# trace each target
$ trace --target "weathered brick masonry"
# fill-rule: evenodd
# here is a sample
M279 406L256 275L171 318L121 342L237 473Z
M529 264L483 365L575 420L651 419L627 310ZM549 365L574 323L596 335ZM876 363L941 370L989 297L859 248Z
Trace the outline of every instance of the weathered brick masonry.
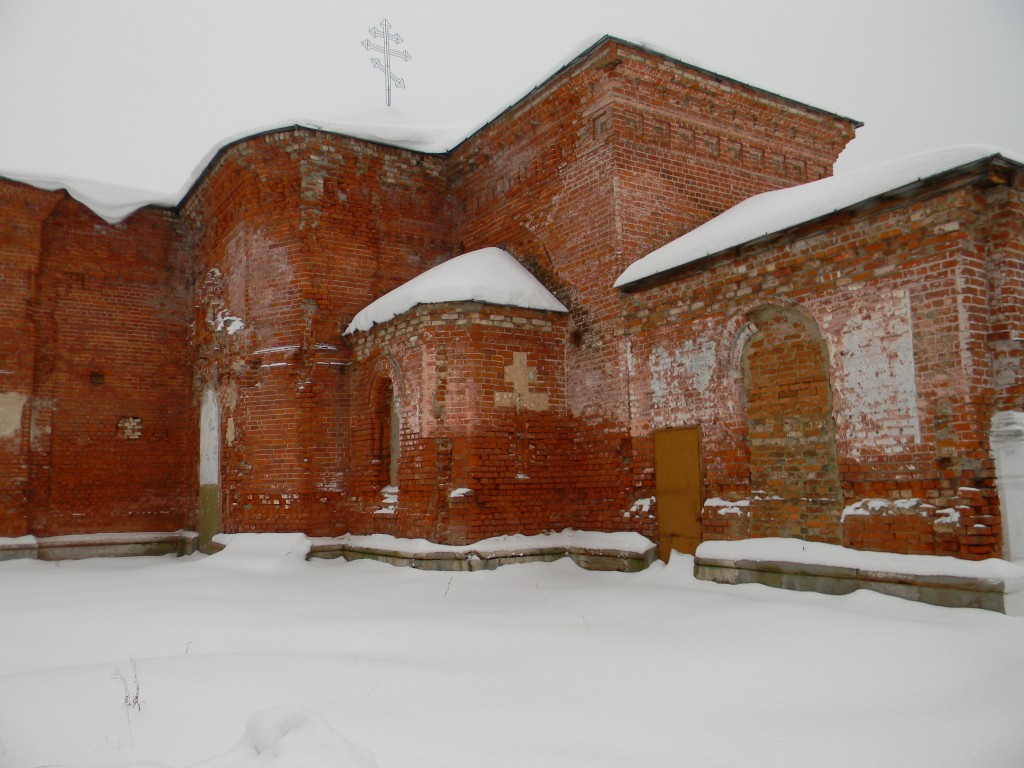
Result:
M770 535L795 536L869 549L981 557L1000 554L1000 518L987 430L995 411L1020 410L1019 341L1021 329L1017 303L1005 301L1021 269L1012 238L991 236L1007 225L1010 200L1020 200L1021 184L994 183L985 169L926 185L911 197L877 201L862 209L696 263L628 295L626 314L633 366L632 395L636 434L678 424L702 426L707 498L702 520L705 538ZM651 462L649 444L638 440L639 462Z
M236 531L300 530L315 535L382 532L452 543L566 527L658 533L653 433L661 429L698 426L702 432L703 538L786 535L875 549L980 556L1001 552L1003 533L988 429L994 414L1024 411L1020 339L1024 333L1024 215L1019 175L1006 165L944 177L621 290L612 285L625 266L753 195L826 177L857 123L606 37L446 155L429 155L317 130L289 127L226 145L175 210L147 208L112 226L67 196L0 179L0 536L189 529ZM357 311L449 257L489 246L510 252L570 310L568 314L470 302L421 305L369 330L342 335Z
M604 531L637 524L641 533L655 534L651 520L623 519L653 470L633 465L626 358L619 293L611 284L628 263L751 195L826 175L838 154L853 135L854 123L615 41L609 41L571 65L453 151L451 159L452 189L456 199L455 232L460 252L497 244L520 258L572 312L566 363L566 387L570 411L575 418L576 475L589 494L575 524Z
M573 422L568 413L564 384L566 319L561 315L517 308L463 303L422 305L398 321L374 328L356 343L357 363L352 380L355 417L352 426L353 475L352 492L361 500L361 515L350 522L349 529L360 532L380 530L458 544L513 532L533 534L574 524L589 498L575 466ZM400 444L398 504L382 505L381 487L390 485L381 471L388 436L382 420L381 379L387 380L399 402Z
M223 421L221 500L224 527L229 530L302 530L323 536L344 532L353 501L346 489L350 467L348 366L352 356L339 331L364 305L451 254L444 160L316 131L288 130L265 134L230 146L216 161L183 207L195 255L194 342L198 356L192 401L195 408L206 386L215 388ZM236 331L227 318L238 318Z
M98 531L166 531L188 526L195 495L193 435L180 424L187 411L191 361L187 335L188 275L180 225L170 213L151 209L137 214L129 225L105 225L83 206L58 193L44 195L19 185L4 183L4 345L16 347L4 359L4 400L20 412L0 440L4 458L2 534L52 535Z

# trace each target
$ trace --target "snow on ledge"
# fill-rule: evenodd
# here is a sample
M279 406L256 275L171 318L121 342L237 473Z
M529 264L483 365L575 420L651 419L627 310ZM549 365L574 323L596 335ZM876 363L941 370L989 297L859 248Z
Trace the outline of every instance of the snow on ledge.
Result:
M696 558L736 561L785 562L847 568L863 571L882 572L918 576L948 576L981 579L1024 579L1024 566L995 558L978 561L970 561L948 556L913 555L855 550L835 545L789 538L759 538L734 541L710 541L700 544L696 552Z
M375 324L384 323L420 304L465 301L480 301L493 304L567 313L567 308L509 253L496 247L489 247L457 256L419 275L373 302L356 314L343 334L348 335L358 331L367 331Z
M695 229L632 263L614 283L615 287L622 287L649 277L805 223L910 184L985 158L1000 157L1024 165L1024 158L992 146L982 145L959 145L926 152L789 188L763 193L747 199Z

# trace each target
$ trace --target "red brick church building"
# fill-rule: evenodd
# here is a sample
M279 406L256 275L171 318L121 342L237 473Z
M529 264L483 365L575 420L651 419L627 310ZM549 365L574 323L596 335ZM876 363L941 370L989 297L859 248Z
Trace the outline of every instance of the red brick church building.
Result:
M965 150L861 176L863 185L828 177L859 123L606 37L448 153L430 154L299 126L252 135L224 146L177 206L147 206L112 224L67 194L0 178L0 537L139 532L302 531L314 536L377 532L458 545L497 535L561 530L634 531L687 552L703 539L784 536L897 552L1024 558L1024 188L1019 161L991 152Z

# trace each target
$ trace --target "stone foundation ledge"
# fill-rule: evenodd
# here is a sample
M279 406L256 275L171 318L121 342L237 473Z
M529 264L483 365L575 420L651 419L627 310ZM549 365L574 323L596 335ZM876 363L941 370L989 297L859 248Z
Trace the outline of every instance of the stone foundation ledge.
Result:
M0 561L23 558L39 559L48 561L82 559L96 557L153 556L170 554L187 555L197 550L198 534L191 531L179 530L171 532L104 533L67 535L47 537L26 536L14 538L0 538Z
M837 595L847 594L859 589L868 589L889 595L940 606L980 608L1017 616L1024 616L1024 565L993 558L981 561L969 561L947 556L909 555L854 550L834 545L791 539L764 538L735 541L704 542L698 547L694 561L694 575L699 579L728 584L756 583L787 589Z
M634 572L645 569L656 559L657 549L655 544L639 534L625 532L609 533L569 530L532 536L517 535L496 537L463 546L441 545L421 539L402 539L383 534L349 535L333 538L313 538L309 556L325 558L343 557L347 560L374 559L394 565L441 571L467 571L492 570L502 565L530 562L547 562L569 557L581 567L591 570Z
M568 530L560 532L531 536L518 535L497 537L462 546L440 545L421 539L402 539L382 534L357 536L349 534L332 538L312 538L308 557L358 559L374 559L395 565L445 571L467 571L490 570L506 564L528 562L546 562L569 557L585 569L630 572L643 570L656 559L656 545L639 534L626 532L610 533ZM198 532L179 530L172 532L103 533L39 537L0 538L0 561L25 558L53 561L100 557L188 555L198 551ZM218 535L206 551L213 553L224 548L225 535Z

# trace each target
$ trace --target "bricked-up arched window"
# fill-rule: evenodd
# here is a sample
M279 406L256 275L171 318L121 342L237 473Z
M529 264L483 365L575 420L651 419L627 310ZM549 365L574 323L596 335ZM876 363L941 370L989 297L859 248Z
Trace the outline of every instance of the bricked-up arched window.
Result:
M377 472L378 486L398 486L398 469L400 453L400 429L399 402L392 380L382 376L377 382L373 406L374 428L374 441L373 464Z
M749 316L756 331L747 338L743 358L751 485L763 498L751 510L750 533L754 536L785 536L839 542L839 520L843 499L840 483L828 359L824 343L815 319L798 307L763 305Z

